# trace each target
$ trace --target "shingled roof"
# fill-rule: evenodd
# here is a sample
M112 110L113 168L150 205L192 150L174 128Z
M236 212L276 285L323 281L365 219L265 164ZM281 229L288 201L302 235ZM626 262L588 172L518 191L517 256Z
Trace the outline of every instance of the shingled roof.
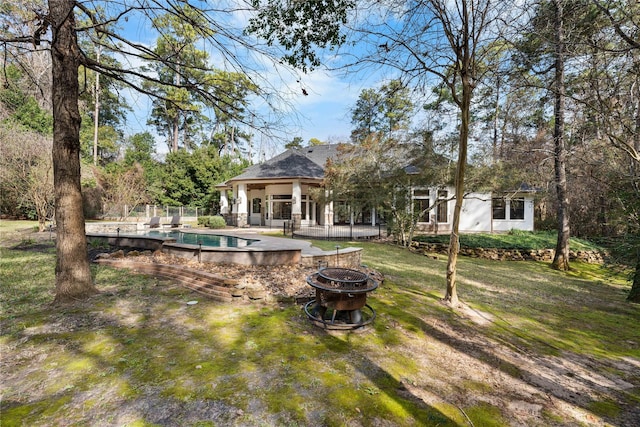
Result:
M263 163L250 166L241 174L227 181L227 184L234 181L244 180L296 178L317 179L324 179L324 169L327 159L335 157L337 154L339 144L328 144L294 149L296 148L292 148L274 157Z

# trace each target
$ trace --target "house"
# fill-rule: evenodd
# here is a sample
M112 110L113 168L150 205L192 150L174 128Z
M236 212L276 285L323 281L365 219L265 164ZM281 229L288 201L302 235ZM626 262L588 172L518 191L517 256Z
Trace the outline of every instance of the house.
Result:
M507 232L513 229L528 231L534 231L534 190L524 185L516 191L505 194L499 194L472 192L466 194L463 201L460 218L459 231L463 233L484 232L482 233ZM416 228L418 232L441 233L449 233L451 229L453 212L455 205L455 199L451 197L456 190L452 187L432 187L430 188L412 188L412 197L415 211L425 212L418 220ZM428 210L428 206L433 208Z
M260 226L281 227L287 221L294 221L302 226L331 225L345 223L376 224L380 221L374 208L363 212L352 213L343 203L331 201L324 203L313 199L313 193L323 189L324 173L327 159L337 158L339 143L290 149L263 163L250 166L242 173L215 187L221 194L220 203L221 213L229 223L241 227L249 225ZM533 230L534 205L533 190L525 186L509 194L468 193L463 201L460 227L460 232L501 232L513 229ZM411 192L415 211L423 211L424 215L418 220L417 229L422 232L443 233L450 232L455 201L451 196L455 193L453 187L414 187Z
M241 227L247 225L281 227L285 221L292 220L301 225L318 225L333 224L332 203L321 204L313 200L310 189L322 188L324 177L324 167L328 159L336 157L338 152L338 144L332 144L290 149L263 163L250 166L241 174L217 186L221 194L221 213L230 223Z

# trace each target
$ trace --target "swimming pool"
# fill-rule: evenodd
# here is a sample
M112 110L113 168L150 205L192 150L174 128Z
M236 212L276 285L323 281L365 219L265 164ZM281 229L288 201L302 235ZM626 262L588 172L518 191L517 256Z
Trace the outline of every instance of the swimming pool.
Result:
M204 234L188 232L174 231L149 230L138 234L142 236L166 238L175 239L175 243L182 244L202 245L203 246L221 248L241 248L249 246L253 243L259 241L255 239L248 239L227 235Z

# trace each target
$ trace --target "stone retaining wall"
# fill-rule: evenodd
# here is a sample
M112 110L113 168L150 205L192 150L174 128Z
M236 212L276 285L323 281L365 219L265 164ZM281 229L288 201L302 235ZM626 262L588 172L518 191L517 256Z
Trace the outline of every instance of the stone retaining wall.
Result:
M503 261L519 261L526 260L550 262L554 259L555 249L531 250L505 249L487 248L461 248L459 254L465 256ZM433 253L448 254L448 245L437 243L413 242L410 248L414 251L426 254ZM600 264L604 263L604 254L594 251L570 251L570 260L577 260L588 263L596 264Z
M335 253L320 255L303 255L301 259L300 264L305 267L318 268L322 267L335 266L357 269L361 266L362 252L362 248L346 248Z

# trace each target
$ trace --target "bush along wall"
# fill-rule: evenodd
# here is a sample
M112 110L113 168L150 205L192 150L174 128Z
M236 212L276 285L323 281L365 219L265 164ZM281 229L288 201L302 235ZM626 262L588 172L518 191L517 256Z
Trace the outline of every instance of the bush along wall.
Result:
M226 226L226 220L221 216L217 215L215 216L204 216L198 217L198 225L216 229L225 228Z
M554 259L555 249L507 249L485 248L474 248L462 247L460 250L460 255L501 261L520 261L524 260L550 262ZM444 254L448 254L448 245L439 243L414 242L411 245L411 250L426 255L435 253ZM593 264L604 264L605 254L597 251L570 251L570 260L577 260Z

